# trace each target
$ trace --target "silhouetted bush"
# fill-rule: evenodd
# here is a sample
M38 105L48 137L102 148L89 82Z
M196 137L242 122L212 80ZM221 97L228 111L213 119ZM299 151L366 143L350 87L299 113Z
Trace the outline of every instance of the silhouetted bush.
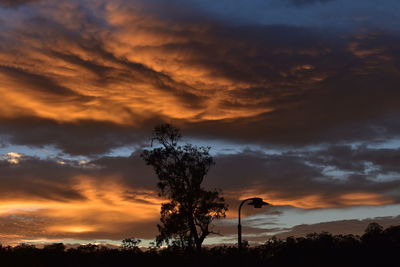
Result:
M399 266L397 256L398 251L400 251L400 226L394 226L384 229L379 225L374 223L369 225L362 236L348 235L332 235L326 232L309 234L305 237L289 237L283 240L276 238L271 238L261 245L254 247L247 247L239 254L237 248L233 246L220 246L203 248L201 253L181 249L178 245L160 249L151 248L144 250L139 250L137 240L125 240L126 246L119 249L89 244L66 250L64 245L60 243L46 245L43 249L39 249L32 245L23 244L13 247L4 247L0 245L0 266L15 267L23 266L42 267L87 267L94 266L98 267L107 266L117 267L140 266L150 267L155 266L173 266L180 267L186 266L265 266L271 267L292 266L323 267L364 266Z

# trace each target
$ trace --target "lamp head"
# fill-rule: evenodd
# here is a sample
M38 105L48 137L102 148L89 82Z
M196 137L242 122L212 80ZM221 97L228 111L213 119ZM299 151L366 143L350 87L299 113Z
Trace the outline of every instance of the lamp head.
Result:
M247 204L250 205L254 206L254 208L262 208L262 206L267 205L271 205L268 203L263 201L262 198L253 198L250 203Z

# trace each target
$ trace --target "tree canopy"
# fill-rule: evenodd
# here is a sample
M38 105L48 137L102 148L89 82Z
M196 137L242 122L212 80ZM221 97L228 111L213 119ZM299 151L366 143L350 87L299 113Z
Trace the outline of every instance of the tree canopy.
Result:
M160 233L156 240L160 244L164 242L170 245L176 245L184 248L200 250L203 242L206 237L213 232L211 226L211 222L216 219L224 218L227 208L220 190L206 190L202 187L202 183L209 170L215 163L213 157L209 154L210 147L202 147L189 144L181 144L181 135L179 129L169 124L164 124L155 127L151 140L151 149L143 151L141 155L147 165L152 166L159 180L158 185L160 196L167 198L169 201L162 204L161 211L161 222L158 226Z

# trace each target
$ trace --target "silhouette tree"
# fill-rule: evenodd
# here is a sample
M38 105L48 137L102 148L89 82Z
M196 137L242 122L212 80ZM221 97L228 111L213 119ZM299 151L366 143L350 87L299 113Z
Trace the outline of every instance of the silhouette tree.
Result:
M142 241L140 239L134 238L129 238L122 240L122 248L124 249L133 250L137 250L139 245Z
M367 227L364 234L362 235L361 239L365 244L380 245L378 244L382 241L383 237L382 232L383 234L383 227L377 223L375 222L371 222Z
M62 243L52 243L54 244L50 244L44 245L43 249L45 250L54 252L58 251L59 252L63 252L65 249L66 248L64 244Z
M152 150L144 150L141 156L145 160L146 164L152 166L159 179L158 186L160 195L169 199L169 202L163 203L161 209L161 225L157 225L160 233L156 240L158 244L166 243L184 248L201 250L201 246L205 238L213 232L210 226L211 222L216 219L224 218L227 207L224 202L224 198L220 196L220 190L206 191L201 185L211 166L215 164L213 158L209 153L210 147L200 147L189 144L183 145L180 144L181 138L180 130L168 124L164 124L155 127L151 140Z
M99 249L99 246L94 244L89 243L89 244L82 245L78 246L76 250L80 252L81 253L88 254L93 253Z

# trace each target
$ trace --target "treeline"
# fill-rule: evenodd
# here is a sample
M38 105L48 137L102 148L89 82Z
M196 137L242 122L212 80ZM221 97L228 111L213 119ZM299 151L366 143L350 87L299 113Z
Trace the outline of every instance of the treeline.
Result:
M40 249L31 245L23 244L13 247L0 247L0 266L12 267L16 266L64 267L95 266L99 267L104 266L143 266L147 267L158 266L266 266L270 267L287 266L339 266L400 266L400 261L398 255L400 251L400 226L392 226L386 229L376 223L371 223L362 236L350 235L333 235L327 232L310 234L305 237L280 239L272 238L262 245L253 247L245 246L239 254L236 246L220 246L203 248L201 253L186 251L175 246L159 249L154 248L140 249L135 246L135 242L128 242L128 245L120 248L111 248L90 244L68 249L61 243L48 245Z

